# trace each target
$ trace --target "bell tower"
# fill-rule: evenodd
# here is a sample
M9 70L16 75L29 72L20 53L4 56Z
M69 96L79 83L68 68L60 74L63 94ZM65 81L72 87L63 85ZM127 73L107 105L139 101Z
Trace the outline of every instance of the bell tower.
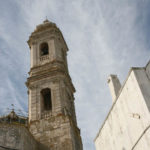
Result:
M80 135L80 131L77 126L76 116L75 112L74 101L74 95L75 89L73 85L68 71L67 58L67 54L68 48L66 43L61 32L57 26L53 23L47 20L45 20L42 24L38 25L34 31L29 38L28 42L30 49L30 68L29 77L27 80L26 84L28 88L28 94L29 116L29 128L32 134L38 142L39 142L49 150L82 150L82 143Z

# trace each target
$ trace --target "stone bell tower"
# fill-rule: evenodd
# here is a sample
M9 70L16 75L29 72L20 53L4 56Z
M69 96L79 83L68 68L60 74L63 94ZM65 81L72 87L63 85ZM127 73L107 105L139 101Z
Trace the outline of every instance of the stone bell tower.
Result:
M74 101L74 95L75 89L73 85L68 71L67 58L67 53L68 49L65 41L61 32L57 26L53 23L46 20L42 24L38 25L34 31L29 38L28 42L30 49L30 68L29 77L26 83L28 88L29 120L29 128L35 139L43 145L49 150L82 150L82 143L80 135L80 131L77 126L76 116L75 112Z

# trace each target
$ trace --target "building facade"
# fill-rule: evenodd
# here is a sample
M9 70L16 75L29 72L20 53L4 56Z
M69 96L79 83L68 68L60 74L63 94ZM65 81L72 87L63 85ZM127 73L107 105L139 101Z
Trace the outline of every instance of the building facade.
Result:
M77 125L74 101L74 95L75 89L68 71L67 58L68 47L59 28L53 23L46 20L42 24L38 25L34 31L29 38L28 42L30 49L30 69L29 76L26 83L28 90L28 106L29 112L28 119L28 123L24 122L23 124L20 122L20 118L13 112L10 113L10 115L0 118L0 150L8 149L19 150L83 150L82 142L80 134L80 130Z
M40 147L39 143L35 140L31 134L28 129L27 118L25 117L19 116L12 110L8 115L1 117L0 118L0 150L40 150L39 147L42 150L42 147Z
M82 145L79 127L78 129L77 125L74 102L74 95L75 89L73 85L68 71L67 58L67 54L68 48L61 32L57 26L53 23L47 20L42 24L37 26L35 30L31 35L28 42L30 49L31 62L30 67L29 77L27 80L26 84L28 88L29 102L29 127L30 131L36 140L47 147L51 150L82 150Z
M150 63L149 63L145 66L147 67L139 68L131 68L131 69L126 80L122 86L121 85L116 75L112 75L108 78L108 82L110 89L113 101L113 104L105 120L96 137L94 141L95 141L96 150L149 150L150 148Z

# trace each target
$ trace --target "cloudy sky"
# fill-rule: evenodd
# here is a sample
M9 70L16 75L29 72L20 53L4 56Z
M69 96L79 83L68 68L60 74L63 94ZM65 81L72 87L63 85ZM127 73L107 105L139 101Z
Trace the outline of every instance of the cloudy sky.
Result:
M28 76L29 66L29 49L26 42L31 32L35 29L36 25L40 24L45 20L46 16L50 21L55 22L62 32L69 48L68 59L70 73L74 84L77 91L75 95L76 101L76 110L79 128L81 129L81 133L85 150L93 150L95 149L93 141L109 110L112 104L110 93L107 84L107 77L111 74L117 74L122 83L126 79L130 66L139 67L144 67L150 58L150 0L41 0L0 0L0 113L5 114L11 106L11 104L14 104L16 109L27 111L27 90L24 84Z

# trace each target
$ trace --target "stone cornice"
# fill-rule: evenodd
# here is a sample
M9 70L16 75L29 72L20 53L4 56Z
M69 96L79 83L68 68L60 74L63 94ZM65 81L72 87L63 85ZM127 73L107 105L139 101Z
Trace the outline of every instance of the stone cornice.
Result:
M64 70L60 69L52 68L54 69L50 69L42 72L42 70L39 74L39 71L36 75L32 76L29 76L31 77L27 78L26 86L30 88L34 88L33 87L32 83L38 81L42 80L40 79L50 78L55 81L58 80L58 81L62 79L63 81L65 76L65 80L67 84L74 93L75 91L75 89L72 83L72 81L68 73L67 74Z
M29 46L42 37L51 38L55 38L56 34L57 36L61 36L61 35L59 30L54 28L52 28L48 29L50 28L43 30L45 31L34 32L30 35L29 40L26 42L30 45Z
M29 73L30 77L36 76L44 73L55 71L60 71L66 73L64 74L68 74L68 71L65 65L62 61L53 61L49 63L47 63L43 65L36 66L32 68L31 69Z
M41 38L40 37L46 36L50 36L51 39L52 37L55 38L55 36L61 36L63 40L67 51L68 51L68 48L64 38L60 30L56 25L57 24L47 21L42 24L38 25L34 31L35 32L32 32L30 36L28 41L27 42L30 48L31 46L31 44L37 40Z

